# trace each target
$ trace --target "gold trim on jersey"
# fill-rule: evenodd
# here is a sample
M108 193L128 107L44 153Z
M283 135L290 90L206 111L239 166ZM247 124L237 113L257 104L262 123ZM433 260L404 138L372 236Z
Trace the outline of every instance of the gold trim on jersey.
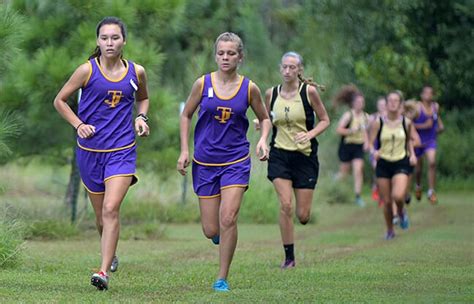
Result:
M198 198L203 199L209 199L219 197L221 196L220 192L219 194L208 196L199 196L198 194Z
M248 155L240 159L230 162L217 164L211 163L206 163L198 161L193 157L193 161L198 164L200 165L207 166L222 166L231 165L245 160L249 158L250 156L250 152Z
M92 191L85 185L83 181L81 181L84 187L87 191L88 192L92 194L98 194L96 195L101 194L105 194L105 191L101 192L96 192Z
M200 96L202 96L203 91L205 83L205 77L204 74L201 78L202 80L200 92Z
M126 67L125 72L117 79L112 79L107 76L102 69L102 68L98 61L97 57L94 58L94 59L96 63L100 72L104 78L111 82L119 82L124 79L124 78L127 74L129 69L129 65L127 60L124 60Z
M248 184L232 184L234 185L229 185L221 187L220 189L222 190L230 188L247 188L248 186Z
M251 102L251 86L252 82L253 81L249 80L248 89L248 102L249 106Z
M224 98L220 96L217 92L214 87L214 76L215 72L212 72L211 75L211 85L213 89L214 93L219 99L224 100L230 100L236 96L240 90L241 87L243 82L244 78L243 76L239 76L241 77L240 82L237 89L236 90L230 97Z
M92 75L92 71L93 71L92 65L90 61L91 60L87 61L87 62L89 66L89 72L86 80L83 85L83 88L85 88L89 81Z
M134 175L138 182L138 178L136 177L136 173L134 172L135 173L125 174L119 174L110 176L104 179L104 182L113 178L120 177L126 177L131 176L133 177ZM133 182L133 179L132 180Z
M77 141L78 147L86 151L95 152L104 152L102 153L109 152L113 152L122 150L133 147L136 143L136 141L134 141L130 144L126 146L117 148L103 150L97 149L93 149L81 146L79 143L79 141Z
M140 82L140 77L137 69L137 65L134 63L133 62L134 68L134 70L137 78L138 84L139 85L141 81Z

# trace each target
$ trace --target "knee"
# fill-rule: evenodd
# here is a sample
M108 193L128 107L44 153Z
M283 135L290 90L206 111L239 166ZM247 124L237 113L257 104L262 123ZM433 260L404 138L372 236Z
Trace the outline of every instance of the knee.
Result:
M428 163L428 167L431 169L435 169L436 167L436 163L433 159L433 161L431 161Z
M220 224L222 228L226 229L231 228L236 225L237 219L237 214L234 212L231 213L222 215L220 219Z
M202 228L203 232L206 237L207 238L211 238L219 234L219 230L217 226L213 225L203 225Z
M302 225L305 225L309 222L310 218L310 212L308 211L304 211L302 212L298 212L297 216L299 221Z
M102 211L102 219L113 219L118 218L118 208L115 207L110 204L105 204L105 202Z
M404 202L405 198L405 194L396 194L392 195L393 202L394 200L397 203Z
M286 216L287 216L291 217L293 213L292 205L291 200L286 202L281 202L280 207L280 212Z

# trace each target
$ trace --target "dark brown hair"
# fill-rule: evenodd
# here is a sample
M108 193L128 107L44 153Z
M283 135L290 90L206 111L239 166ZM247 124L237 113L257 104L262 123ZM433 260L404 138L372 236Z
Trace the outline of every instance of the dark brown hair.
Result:
M118 25L120 27L122 36L123 36L124 41L126 40L127 32L125 24L119 18L111 16L103 18L97 25L96 28L96 35L97 39L99 36L100 29L103 25L114 24ZM90 59L101 56L100 46L96 46L96 47L93 53L89 58Z
M353 104L352 103L357 97L362 96L363 98L363 95L355 85L351 84L342 87L336 95L333 101L335 106L337 106L343 104L348 105L349 107Z

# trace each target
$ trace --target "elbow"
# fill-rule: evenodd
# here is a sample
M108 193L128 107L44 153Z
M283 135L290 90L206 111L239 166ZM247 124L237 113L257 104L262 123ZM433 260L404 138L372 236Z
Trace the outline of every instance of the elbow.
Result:
M56 97L53 102L53 105L55 109L59 111L60 107L62 101L58 98Z
M329 118L329 116L325 121L326 128L330 126L331 122Z

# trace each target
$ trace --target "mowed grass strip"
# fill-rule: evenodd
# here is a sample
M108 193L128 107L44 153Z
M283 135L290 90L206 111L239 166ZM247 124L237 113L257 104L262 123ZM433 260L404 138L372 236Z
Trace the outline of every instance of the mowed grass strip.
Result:
M90 274L100 263L98 237L76 240L54 241L28 241L21 267L0 270L0 302L78 302L180 302L249 303L356 302L389 303L405 301L411 303L455 302L474 303L474 228L472 219L474 212L472 193L440 193L440 205L432 206L425 202L413 202L409 208L411 226L408 231L397 230L397 237L392 241L383 241L384 228L381 211L374 204L362 210L354 206L319 204L315 209L317 223L305 226L297 225L296 246L297 268L283 272L278 268L283 256L278 225L239 225L239 242L229 279L232 291L226 294L215 293L210 289L218 268L218 248L204 238L199 225L170 225L166 227L166 237L158 240L122 240L119 244L120 269L111 278L109 292L98 292L89 284Z

